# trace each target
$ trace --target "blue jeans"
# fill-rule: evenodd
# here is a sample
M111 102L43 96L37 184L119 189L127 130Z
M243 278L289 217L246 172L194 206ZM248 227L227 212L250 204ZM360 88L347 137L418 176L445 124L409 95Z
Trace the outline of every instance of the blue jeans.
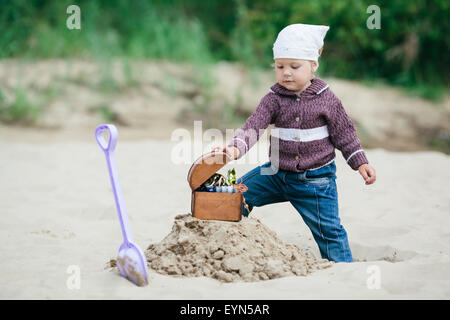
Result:
M268 162L251 170L236 182L246 184L248 190L243 194L250 211L254 207L258 207L273 203L289 201L299 213L311 231L320 251L322 258L337 262L352 262L353 260L346 232L340 221L338 213L338 197L336 183L336 166L334 161L318 169L306 170L300 173L278 169L274 167ZM243 204L243 215L247 217L249 213Z

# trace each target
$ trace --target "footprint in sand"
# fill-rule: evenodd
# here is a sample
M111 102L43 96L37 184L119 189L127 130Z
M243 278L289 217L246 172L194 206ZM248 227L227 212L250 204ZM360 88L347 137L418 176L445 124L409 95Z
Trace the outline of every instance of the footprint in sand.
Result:
M352 243L351 248L353 256L355 262L380 261L386 261L394 263L408 260L418 255L418 253L414 251L404 250L400 250L388 245L384 246L369 246L358 244Z

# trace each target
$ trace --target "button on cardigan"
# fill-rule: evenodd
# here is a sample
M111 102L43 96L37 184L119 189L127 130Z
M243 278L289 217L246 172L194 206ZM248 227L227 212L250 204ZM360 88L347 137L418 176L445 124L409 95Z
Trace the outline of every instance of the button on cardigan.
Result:
M343 107L340 99L335 96L326 82L316 76L307 88L299 94L285 88L277 83L270 88L270 92L263 97L255 111L241 128L237 130L236 134L229 144L238 148L240 152L239 158L249 151L270 124L274 124L271 134L270 141L269 157L272 164L284 170L296 172L301 172L307 169L314 169L325 165L336 159L335 148L339 149L350 167L356 171L360 165L368 162L353 124Z

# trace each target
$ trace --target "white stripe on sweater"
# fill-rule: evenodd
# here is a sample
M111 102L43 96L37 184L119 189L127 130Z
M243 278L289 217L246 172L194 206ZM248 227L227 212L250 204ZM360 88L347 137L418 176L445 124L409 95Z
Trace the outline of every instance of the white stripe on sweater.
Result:
M313 168L309 169L306 170L309 170L307 171L316 170L325 166L329 164L334 161L336 157L333 158L333 159L326 163L318 167Z
M362 149L360 149L356 151L351 154L346 161L348 163L351 158L356 154L360 152L361 152L365 151Z
M321 93L329 87L329 85L326 85L325 87L320 90L316 93L317 95Z
M246 151L245 152L249 151L248 150L248 146L246 142L244 140L237 137L236 137L232 140L237 140L242 142L243 143L244 143L246 150L245 148Z
M271 132L272 136L283 140L290 141L300 141L305 142L323 139L329 136L328 128L327 124L323 126L310 129L304 129L282 128L274 127Z

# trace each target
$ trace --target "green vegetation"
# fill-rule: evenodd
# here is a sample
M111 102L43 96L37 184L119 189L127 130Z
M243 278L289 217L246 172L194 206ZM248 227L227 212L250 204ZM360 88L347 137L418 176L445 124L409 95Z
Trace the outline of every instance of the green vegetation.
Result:
M0 58L18 57L32 59L60 57L92 58L99 61L120 57L128 59L162 59L192 63L203 68L197 80L207 88L212 82L206 70L208 65L221 60L238 61L250 67L268 68L272 60L272 45L278 32L285 26L292 23L326 24L331 27L327 35L319 73L323 75L352 79L381 79L390 84L402 86L414 94L436 101L448 92L449 78L449 15L450 3L445 0L417 0L413 1L393 0L381 0L376 3L381 9L381 30L370 30L366 27L367 7L373 3L367 0L338 1L334 0L311 1L307 0L190 0L135 0L131 2L124 0L56 0L52 1L34 0L0 1ZM66 26L66 7L76 3L81 9L81 30L69 30ZM101 86L106 91L117 90L117 85L105 69Z
M97 112L101 115L102 119L108 122L114 121L117 117L116 113L115 112L111 110L109 106L104 104L100 104L102 105L95 106L93 109L93 111Z
M433 138L429 143L429 146L435 150L438 151L446 153L448 155L450 155L450 138L447 137L446 139Z
M23 88L17 87L14 92L14 97L9 103L4 95L0 90L0 121L7 123L29 124L35 121L41 111L41 106L31 102L27 94Z
M428 145L433 149L447 154L450 155L450 135L447 131L440 129L437 130L439 131L433 133L431 137L428 141Z
M27 0L19 0L12 2L0 1L0 28L5 31L0 36L0 58L12 57L39 58L64 57L93 57L102 59L120 56L125 56L136 59L151 58L181 61L205 61L212 60L200 20L193 18L189 18L161 5L156 5L151 1L122 1L104 1L100 0L86 1L75 1L81 9L81 30L69 30L66 26L66 19L70 16L66 12L66 8L75 2L70 0L47 1Z

